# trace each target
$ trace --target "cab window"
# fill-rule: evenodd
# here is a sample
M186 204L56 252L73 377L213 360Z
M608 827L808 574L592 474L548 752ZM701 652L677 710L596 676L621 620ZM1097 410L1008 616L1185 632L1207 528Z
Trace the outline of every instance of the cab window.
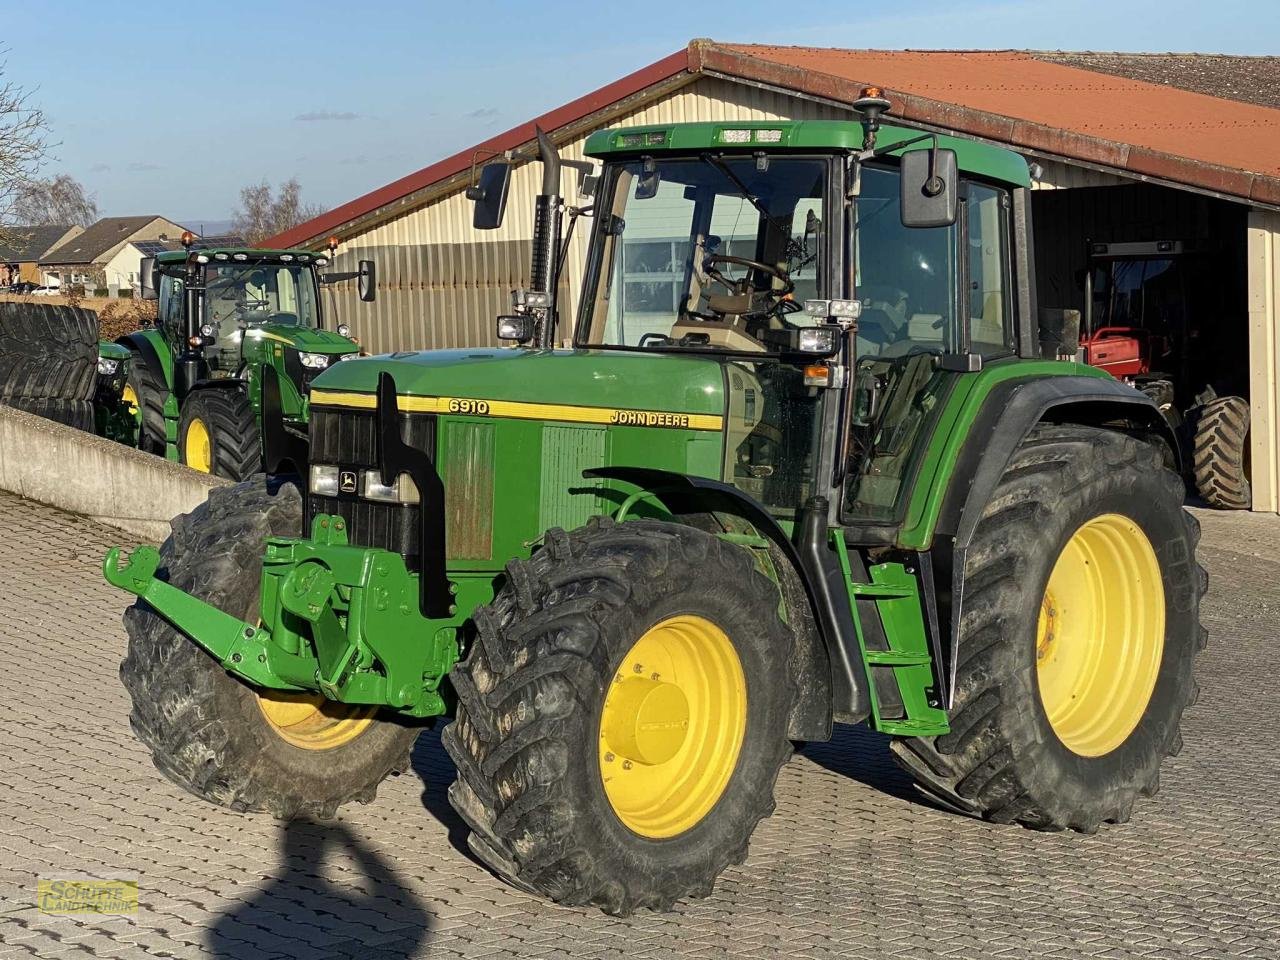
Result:
M1009 269L1008 194L1004 191L979 183L969 183L968 188L967 213L968 229L968 299L969 331L971 350L984 356L1000 355L1010 352L1012 335L1010 273Z

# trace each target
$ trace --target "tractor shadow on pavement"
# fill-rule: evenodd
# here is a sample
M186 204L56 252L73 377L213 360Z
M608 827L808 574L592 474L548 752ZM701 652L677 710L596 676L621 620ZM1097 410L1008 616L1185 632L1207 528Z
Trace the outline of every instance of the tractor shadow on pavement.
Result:
M423 787L421 800L425 809L447 829L449 842L457 851L469 860L476 860L467 845L469 830L464 822L451 806L446 794L456 775L456 768L441 743L439 735L445 723L439 722L434 729L424 730L416 743L411 756L411 769L420 777Z
M861 725L851 726L836 724L831 740L824 743L806 743L796 752L820 767L864 785L878 792L933 809L940 809L916 790L912 779L897 766L890 753L889 746L891 738Z
M222 914L207 929L205 946L213 955L230 960L254 960L266 956L316 956L362 960L392 960L416 954L427 939L434 919L421 900L402 885L389 862L341 822L296 820L281 826L280 863L263 886L239 905Z

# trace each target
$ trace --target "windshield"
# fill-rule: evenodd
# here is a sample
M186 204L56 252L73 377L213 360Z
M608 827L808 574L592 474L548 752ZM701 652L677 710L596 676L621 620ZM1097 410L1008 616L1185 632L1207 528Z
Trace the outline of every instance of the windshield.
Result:
M584 304L581 341L587 345L661 349L721 350L748 353L774 353L786 347L792 328L816 322L801 312L804 299L825 296L823 261L825 161L817 159L703 156L698 158L663 160L642 159L616 166L596 207L600 221L590 270L596 281L593 298Z
M1174 259L1149 259L1145 260L1121 260L1094 264L1092 318L1094 330L1112 326L1157 329L1172 326L1180 321L1184 298L1180 273Z
M205 274L206 321L217 327L229 326L235 330L242 323L250 325L273 323L313 328L318 326L318 299L315 276L310 267L279 264L209 264Z

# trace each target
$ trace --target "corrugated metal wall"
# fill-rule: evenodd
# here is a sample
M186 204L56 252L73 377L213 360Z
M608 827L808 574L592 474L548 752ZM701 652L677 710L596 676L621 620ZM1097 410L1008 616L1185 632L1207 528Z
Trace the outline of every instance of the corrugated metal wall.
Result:
M527 282L534 198L540 188L541 166L527 163L513 171L505 223L498 230L480 233L471 227L472 205L460 191L349 239L339 248L336 269L353 269L355 259L372 258L378 263L378 299L372 304L361 303L355 296L354 284L343 284L328 291L329 316L346 321L370 352L493 344L494 317L509 307L509 291ZM834 119L848 114L830 106L705 76L640 109L608 121L600 126L718 120ZM562 331L576 313L577 297L590 221L583 221L575 231L565 276L567 297L562 300ZM565 158L581 159L586 133L560 148ZM564 189L571 190L571 178L566 170Z

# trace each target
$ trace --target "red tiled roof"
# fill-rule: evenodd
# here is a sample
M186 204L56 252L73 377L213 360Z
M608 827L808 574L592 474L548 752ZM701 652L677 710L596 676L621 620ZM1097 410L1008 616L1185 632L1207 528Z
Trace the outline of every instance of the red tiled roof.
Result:
M572 123L680 74L711 73L841 102L850 102L864 85L880 86L893 104L892 115L903 120L957 131L1019 148L1096 164L1280 207L1280 110L1052 62L1024 51L883 51L725 44L696 39L687 48L561 107L350 202L264 242L268 246L283 248L311 243L376 212L393 216L398 205L408 209L415 193L467 170L477 150L504 151L532 142L535 123L550 131Z

